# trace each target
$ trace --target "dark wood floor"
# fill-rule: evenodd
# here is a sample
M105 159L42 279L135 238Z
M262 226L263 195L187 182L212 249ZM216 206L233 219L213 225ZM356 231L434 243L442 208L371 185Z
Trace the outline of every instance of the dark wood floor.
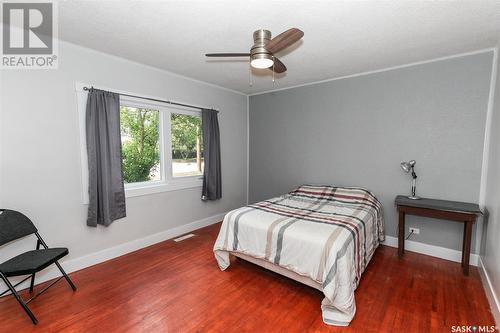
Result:
M60 282L30 305L41 323L34 327L11 295L0 299L0 331L7 332L190 332L450 332L452 325L495 325L476 268L472 268L470 277L463 277L459 264L409 252L402 260L398 259L396 249L383 246L379 248L364 274L356 293L357 313L350 326L346 328L328 326L322 323L320 305L323 296L320 292L241 260L235 262L225 273L219 270L211 251L220 224L197 230L196 237L178 243L166 241L107 262L70 274L79 289L74 294L64 282Z

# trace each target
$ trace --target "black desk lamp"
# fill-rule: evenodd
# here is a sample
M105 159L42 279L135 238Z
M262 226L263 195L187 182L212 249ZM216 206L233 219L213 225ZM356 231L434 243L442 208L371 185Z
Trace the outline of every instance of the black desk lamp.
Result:
M412 182L411 189L411 195L407 197L410 199L414 199L415 200L420 199L420 197L416 196L416 182L417 176L414 170L414 165L415 167L416 162L415 160L411 160L407 162L401 162L401 168L407 173L409 173L411 169Z

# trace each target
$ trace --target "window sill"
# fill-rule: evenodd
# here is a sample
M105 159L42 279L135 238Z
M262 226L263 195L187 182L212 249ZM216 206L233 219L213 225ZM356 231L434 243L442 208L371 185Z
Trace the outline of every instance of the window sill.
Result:
M203 180L196 178L194 179L186 179L176 180L169 183L163 182L158 182L150 184L146 183L130 185L125 187L125 198L140 196L148 195L165 192L174 191L193 188L201 188L203 184ZM83 204L88 206L89 202L88 195L83 195ZM201 190L200 195L201 197Z
M125 197L133 197L165 192L174 191L193 188L197 188L202 187L203 180L199 178L193 179L182 179L176 180L169 182L160 182L149 184L147 183L130 185L125 187Z

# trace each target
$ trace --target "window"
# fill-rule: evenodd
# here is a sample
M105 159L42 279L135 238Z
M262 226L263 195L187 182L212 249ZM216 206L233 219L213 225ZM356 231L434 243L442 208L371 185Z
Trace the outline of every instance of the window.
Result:
M190 115L185 114L171 113L171 138L172 176L175 178L180 177L199 176L203 174L203 163L204 165L203 152L201 117Z
M123 177L126 184L139 182L158 181L162 180L160 156L160 120L160 111L147 108L140 108L123 105L120 106L120 124L122 147L122 159Z
M203 150L201 120L201 112L185 108L178 108L158 103L153 103L139 99L121 97L120 118L124 182L127 196L132 196L201 186L203 171Z
M179 107L143 99L120 96L120 130L122 146L122 163L126 196L129 197L189 188L201 187L204 163L201 118L201 112L190 108ZM88 203L88 172L85 121L87 94L82 88L89 85L77 83L78 110L80 122L81 157L82 167L82 197L84 203Z

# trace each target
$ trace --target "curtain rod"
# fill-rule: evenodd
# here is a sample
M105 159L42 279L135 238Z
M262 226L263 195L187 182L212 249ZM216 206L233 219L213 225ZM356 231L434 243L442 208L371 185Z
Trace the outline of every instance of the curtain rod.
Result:
M180 103L164 100L157 99L128 94L120 93L116 93L122 96L124 96L142 99L152 101L164 103L172 105L174 105L192 108L201 110L206 109L215 111L218 113L219 111L212 108L206 108L194 105L192 105ZM88 91L94 87L88 88L90 87L83 87L83 91Z

